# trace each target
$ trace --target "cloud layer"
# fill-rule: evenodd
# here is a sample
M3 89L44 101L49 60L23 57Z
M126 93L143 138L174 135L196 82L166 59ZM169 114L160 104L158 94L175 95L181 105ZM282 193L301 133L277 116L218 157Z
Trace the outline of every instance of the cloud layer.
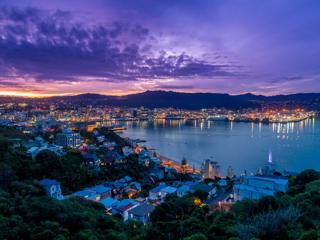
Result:
M58 10L53 12L45 11L35 8L25 8L3 7L0 10L0 56L1 80L2 86L18 86L21 79L31 79L36 83L61 82L68 84L81 81L86 85L86 79L95 81L110 82L152 81L164 79L215 77L228 77L240 74L241 68L235 65L218 64L195 58L184 52L177 55L168 54L165 50L157 52L153 51L152 46L155 37L150 34L148 29L139 24L130 24L123 22L115 22L103 24L87 24L75 21L71 12ZM187 88L181 85L181 89Z
M2 0L0 4L0 93L27 92L39 94L64 94L84 92L93 92L123 94L140 91L161 89L194 92L198 91L239 93L248 92L267 94L320 91L319 59L320 55L320 35L318 29L320 22L320 5L318 1L312 0L305 4L298 0L270 1L243 1L236 3L230 0L220 1L204 0L200 2L195 0L159 1L139 0L135 1L99 0L86 1L82 0L58 1L40 0Z

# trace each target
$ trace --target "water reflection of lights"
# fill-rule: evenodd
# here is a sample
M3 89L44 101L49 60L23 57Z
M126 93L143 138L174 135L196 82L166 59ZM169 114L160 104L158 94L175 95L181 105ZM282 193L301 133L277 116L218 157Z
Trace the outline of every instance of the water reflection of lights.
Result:
M253 138L254 134L254 124L255 123L251 122L251 138Z
M304 123L305 122L301 121L299 127L300 130L302 131L304 128Z
M261 133L262 125L261 121L260 123L259 121L259 133Z
M312 130L314 133L315 125L315 118L312 118Z
M144 128L164 128L168 127L175 128L183 128L186 126L192 126L202 131L206 129L212 129L216 123L214 121L200 120L174 120L158 119L153 121L129 121L123 122L115 121L108 121L108 124L122 124L123 126L130 127L130 126ZM293 133L296 136L300 135L304 130L315 132L315 118L307 119L303 121L297 122L279 123L270 123L268 128L274 133L274 136L280 139L290 139ZM265 128L264 124L260 122L258 123L251 122L251 138L255 137L255 131L260 137L263 132ZM229 123L229 130L232 131L234 130L234 124L239 124L231 121L224 126L228 126Z

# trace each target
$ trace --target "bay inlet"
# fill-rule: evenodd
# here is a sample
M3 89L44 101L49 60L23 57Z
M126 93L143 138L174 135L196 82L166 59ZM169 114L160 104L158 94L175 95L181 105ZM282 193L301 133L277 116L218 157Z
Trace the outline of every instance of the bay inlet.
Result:
M263 124L262 123L198 121L170 120L131 122L125 122L126 129L121 136L145 140L144 146L155 148L158 153L169 158L179 162L186 157L190 167L194 165L198 170L205 159L211 159L218 162L221 166L221 174L225 176L228 166L231 166L237 176L247 170L247 173L255 173L257 169L267 163L270 151L272 155L274 167L280 171L285 170L292 172L298 172L310 168L320 170L320 119L314 118L298 122Z

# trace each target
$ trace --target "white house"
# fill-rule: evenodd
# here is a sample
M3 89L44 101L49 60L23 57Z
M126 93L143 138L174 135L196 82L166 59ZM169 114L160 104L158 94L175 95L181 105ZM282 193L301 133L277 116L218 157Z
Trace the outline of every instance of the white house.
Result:
M264 196L274 195L275 193L279 191L284 192L287 190L288 186L288 179L286 178L270 176L246 176L244 179L244 183L242 184L235 184L233 190L234 188L234 198L237 202L237 200L241 200L245 198L252 199L258 199Z
M64 197L61 192L61 190L60 183L58 181L51 179L44 179L40 181L39 180L40 185L44 188L49 196L58 200L63 200L64 198Z
M48 150L53 152L58 156L63 156L65 153L62 148L62 147L52 144L47 144L47 143L39 147L35 146L34 146L27 150L27 154L33 158L31 159L35 159L35 158L38 154L40 152L44 150Z
M112 207L112 213L113 215L118 214L122 215L123 221L127 221L129 217L129 211L134 208L140 205L138 203L132 199L124 199L116 204L116 205Z
M149 198L156 199L161 197L161 190L166 187L168 186L164 183L160 183L158 186L150 190L149 191Z

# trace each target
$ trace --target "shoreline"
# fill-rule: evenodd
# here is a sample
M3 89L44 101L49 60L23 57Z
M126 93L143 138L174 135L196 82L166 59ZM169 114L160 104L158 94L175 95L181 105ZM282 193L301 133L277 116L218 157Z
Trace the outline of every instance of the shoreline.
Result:
M215 119L197 118L180 118L172 119L164 118L144 119L111 119L106 121L113 122L139 122L160 121L201 121L220 122L224 122L231 123L229 122L242 123L255 123L259 124L260 123L268 125L271 124L281 124L298 123L310 119L319 118L316 116L307 116L300 119L282 121L278 120L270 120L250 119L236 119L232 120L227 118L219 120Z
M156 156L159 157L160 161L161 161L161 165L166 167L170 167L174 168L177 172L181 173L182 171L181 167L181 163L180 163L176 160L171 159L158 153L156 153ZM186 173L199 174L201 173L201 170L196 168L190 167L189 164L185 171Z

